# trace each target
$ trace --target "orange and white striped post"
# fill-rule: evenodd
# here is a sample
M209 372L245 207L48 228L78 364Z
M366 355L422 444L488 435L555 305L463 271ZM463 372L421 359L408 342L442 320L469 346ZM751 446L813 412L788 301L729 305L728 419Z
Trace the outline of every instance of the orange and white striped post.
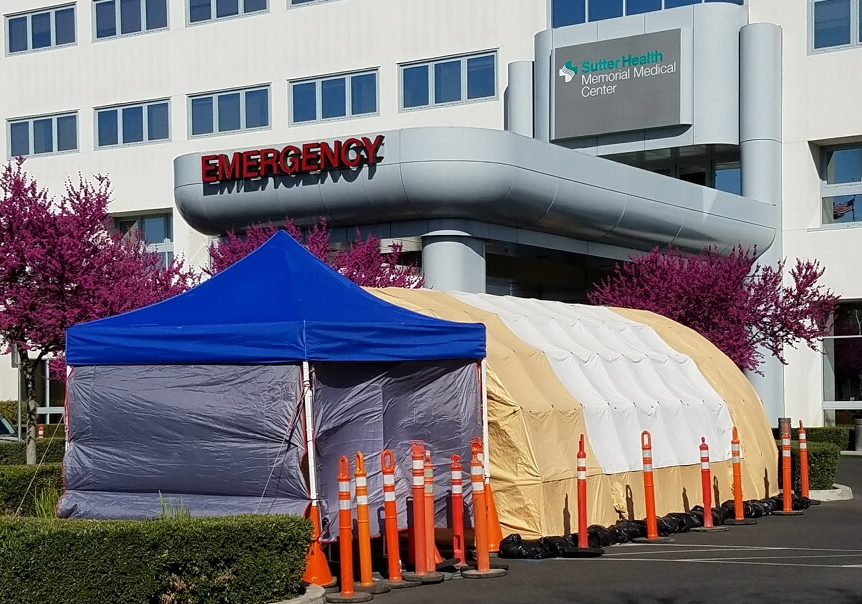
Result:
M655 502L654 481L652 457L651 434L647 431L643 431L641 436L642 440L643 476L646 514L647 536L648 540L654 540L658 538Z
M782 510L773 512L773 515L781 516L802 515L802 510L792 510L792 485L791 458L791 439L789 426L785 426L782 436L781 456L782 464Z
M584 557L595 557L603 554L604 550L600 548L590 548L588 537L587 492L586 467L585 434L580 434L579 449L577 455L577 530L578 542L577 547L564 549L562 553L563 557L571 558Z
M390 590L388 581L374 580L372 570L370 524L370 518L368 506L368 498L367 475L364 464L364 457L361 452L357 452L355 458L355 469L354 476L355 482L359 557L360 561L360 583L358 591L374 594L384 593Z
M38 433L37 437L40 439L44 438L44 425L42 424L38 424Z
M732 455L733 486L734 504L734 518L725 520L722 524L735 525L752 525L758 523L754 518L744 518L741 466L741 444L737 429L734 425L732 432L732 439L731 443Z
M452 511L453 553L456 559L461 566L466 565L464 538L463 511L463 489L462 466L460 463L460 455L455 454L451 456L452 463L450 467L451 475L451 501Z
M701 468L702 488L703 506L704 510L702 526L690 529L697 532L709 532L726 531L726 527L718 527L714 526L712 515L711 476L709 448L705 441L705 437L702 437L700 447L699 445Z
M424 442L420 440L414 440L411 444L412 478L412 500L413 522L412 528L413 542L414 572L402 573L402 578L407 581L417 581L423 583L434 583L443 581L445 575L437 572L434 566L429 567L427 549L431 546L433 555L433 543L427 543L427 530L425 494L425 451Z
M472 453L471 468L472 501L476 549L477 569L462 570L461 574L463 578L487 578L503 576L508 572L503 569L491 569L487 535L487 515L485 499L485 485L483 465L479 458L474 439L474 445L471 449Z
M585 442L584 435L581 433L579 443L579 450L577 454L577 495L578 517L578 526L577 530L578 538L578 547L582 549L588 549L587 499L586 480L586 463Z
M799 443L800 473L800 484L801 496L808 498L810 493L809 486L809 474L807 444L807 436L801 419L799 422L799 433L798 437Z
M350 486L349 462L347 457L342 455L339 460L338 488L339 512L339 548L340 570L340 592L336 594L326 594L327 602L367 602L373 598L372 594L357 592L355 590L353 575L353 563L352 512L352 504Z

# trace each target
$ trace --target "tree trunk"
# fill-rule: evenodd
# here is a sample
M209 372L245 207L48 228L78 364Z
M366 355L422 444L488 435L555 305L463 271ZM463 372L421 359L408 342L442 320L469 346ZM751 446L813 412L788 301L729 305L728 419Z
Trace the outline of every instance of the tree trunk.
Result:
M26 465L36 465L37 461L36 448L36 441L38 421L36 394L35 372L38 361L30 359L26 351L22 351L20 358L20 365L23 376L24 386L24 398L26 402L26 412L27 417L26 428Z

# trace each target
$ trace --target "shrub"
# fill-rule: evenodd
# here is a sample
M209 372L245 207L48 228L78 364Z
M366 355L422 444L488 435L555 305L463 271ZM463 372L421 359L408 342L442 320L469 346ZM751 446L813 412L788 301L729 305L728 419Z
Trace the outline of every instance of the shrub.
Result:
M820 443L825 442L832 443L838 447L839 451L846 450L851 450L855 447L851 445L851 431L854 427L847 425L837 425L839 426L816 427L806 428L806 438L809 443L814 442ZM791 433L791 440L798 441L799 428L792 428ZM773 428L773 435L776 440L780 440L781 436L778 432L778 428Z
M44 501L40 501L40 497L44 498L52 489L58 492L62 492L61 464L56 463L37 466L18 465L0 466L0 514L15 514L20 505L20 516L36 516L37 505L44 505Z
M311 525L306 519L293 516L236 516L217 518L196 518L181 520L109 521L21 519L0 519L0 601L21 604L139 604L143 603L198 604L258 604L291 598L298 594L311 534Z
M0 400L0 414L6 417L10 421L14 423L17 416L17 412L18 404L17 400Z
M38 439L36 442L36 459L45 463L58 463L62 462L65 451L65 434L60 430L58 438L50 438ZM9 465L24 465L26 462L26 446L24 442L0 442L0 466Z
M809 465L809 489L814 490L832 489L840 458L840 449L834 444L830 442L809 442L807 446ZM799 447L797 442L791 442L791 468L793 484L793 488L797 493L801 493L801 483ZM781 481L781 441L776 441L779 449L779 485Z

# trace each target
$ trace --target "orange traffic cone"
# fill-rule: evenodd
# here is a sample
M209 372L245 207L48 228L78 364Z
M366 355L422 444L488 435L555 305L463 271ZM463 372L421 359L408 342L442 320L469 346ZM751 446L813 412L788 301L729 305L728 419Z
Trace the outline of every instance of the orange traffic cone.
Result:
M498 516L490 483L489 481L485 486L486 490L487 525L488 531L488 543L489 553L497 553L499 550L499 545L503 538L501 527Z
M318 509L314 501L310 508L309 516L313 524L313 533L311 545L306 557L307 562L302 581L308 584L318 585L326 588L335 586L336 582L331 574L326 558L319 541L320 533L320 525Z

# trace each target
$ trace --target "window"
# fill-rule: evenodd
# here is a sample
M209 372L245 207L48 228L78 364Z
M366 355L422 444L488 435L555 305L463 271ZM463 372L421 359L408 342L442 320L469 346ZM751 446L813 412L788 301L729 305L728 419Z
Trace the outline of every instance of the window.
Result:
M696 4L717 2L743 5L744 0L551 0L551 26L554 28L629 15L633 15Z
M313 4L317 4L332 1L330 0L290 0L290 5L295 6L301 6Z
M190 97L190 108L191 136L216 134L269 127L269 87L261 87L241 90L224 91L213 94Z
M291 123L299 123L375 114L377 113L377 71L370 71L296 82L291 83Z
M713 179L715 189L737 195L741 195L741 175L740 162L736 161L732 162L714 162Z
M7 50L9 54L20 53L59 46L74 44L76 40L75 27L75 6L65 6L46 10L11 16L6 18Z
M809 35L813 50L859 45L862 40L860 17L860 0L810 0L810 23Z
M268 10L268 0L188 0L188 17L190 23L198 23L260 12Z
M830 408L859 408L862 400L862 302L839 302L834 314L833 335L823 338L823 400L833 403L823 406Z
M95 30L97 39L102 39L167 28L167 0L98 0L95 4Z
M43 116L19 120L12 120L8 122L9 157L51 154L77 150L78 146L77 123L77 113L48 116Z
M161 258L162 265L166 266L174 257L172 212L135 216L128 216L120 217L115 220L115 229L124 235L131 232L137 233L148 245L148 249L159 254Z
M862 180L862 143L852 145L823 148L821 158L821 189L822 225L845 224L852 224L862 220L862 198ZM861 202L858 212L855 207L857 200Z
M169 139L169 113L168 100L100 109L96 109L96 146L100 148L139 143L165 140Z
M496 54L483 54L462 57L450 58L428 63L401 66L402 98L401 109L411 109L492 98L496 96Z

